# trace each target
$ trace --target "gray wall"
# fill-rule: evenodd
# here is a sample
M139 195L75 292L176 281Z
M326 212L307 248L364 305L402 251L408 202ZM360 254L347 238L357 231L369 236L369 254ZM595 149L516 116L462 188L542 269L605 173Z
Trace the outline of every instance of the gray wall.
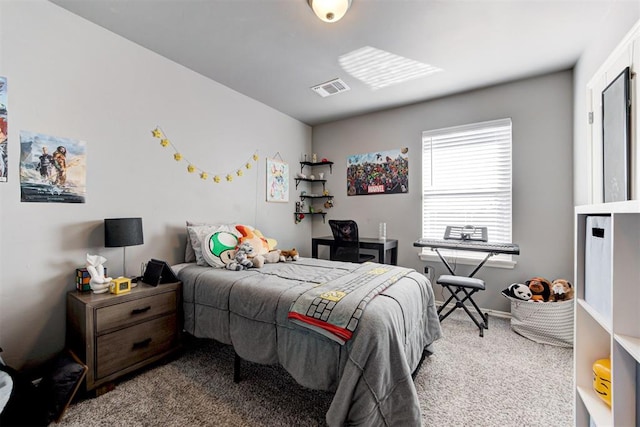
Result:
M184 253L185 220L237 221L256 225L266 235L277 239L281 248L297 247L303 254L310 255L311 222L293 223L294 203L265 203L265 158L278 152L296 173L300 153L311 151L311 128L270 108L123 39L44 0L0 2L0 74L8 78L9 138L9 183L0 183L0 343L5 361L16 367L34 365L63 349L65 333L65 294L74 287L75 268L83 266L87 252L105 255L110 275L122 274L122 249L103 247L103 218L140 215L143 219L145 244L126 249L128 273L139 271L140 263L154 257L177 263ZM87 199L85 204L21 203L19 183L20 130L84 140L87 148ZM255 166L230 184L207 182L186 172L186 162L174 162L171 151L161 148L150 132L159 124L183 155L205 170L228 172L242 165L257 148L261 157Z
M319 156L331 159L335 164L327 186L335 196L335 206L326 217L338 219L356 219L363 236L377 236L378 222L387 222L387 236L399 239L399 264L422 271L424 264L417 256L418 250L411 245L421 235L421 131L510 117L513 125L513 240L520 245L521 255L515 258L517 264L514 269L484 267L479 276L487 283L488 291L480 294L476 299L482 307L509 312L508 301L498 293L512 282L522 282L534 276L571 279L573 266L572 127L572 109L573 91L572 72L569 70L436 100L313 127L313 149ZM346 157L354 154L409 146L409 194L358 196L346 196ZM314 236L330 234L329 226L315 221L313 229ZM445 273L440 264L433 262L437 274ZM459 265L457 272L468 272L470 267Z

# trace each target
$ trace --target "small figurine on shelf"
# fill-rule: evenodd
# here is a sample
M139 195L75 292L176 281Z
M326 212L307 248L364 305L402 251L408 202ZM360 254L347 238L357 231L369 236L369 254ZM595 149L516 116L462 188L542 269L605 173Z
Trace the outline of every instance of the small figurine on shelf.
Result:
M318 154L314 153L312 155L312 163L317 163L317 155Z

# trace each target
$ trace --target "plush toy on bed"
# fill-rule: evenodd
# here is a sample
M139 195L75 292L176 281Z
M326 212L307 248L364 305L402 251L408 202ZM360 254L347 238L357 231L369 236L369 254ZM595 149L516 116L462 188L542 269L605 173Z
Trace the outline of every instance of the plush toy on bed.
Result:
M242 243L237 249L234 258L226 266L227 269L237 271L248 269L253 267L253 262L248 257L253 254L253 247L248 243Z
M253 267L258 268L262 267L266 263L275 263L280 261L280 251L276 250L277 240L270 238L265 238L260 231L252 227L244 225L237 225L236 228L242 235L239 239L240 244L247 243L253 247L253 254L248 257L253 263Z
M269 252L263 255L254 256L252 259L255 268L260 268L266 263L276 263L280 262L281 251L276 249Z
M526 281L525 283L531 291L531 301L542 302L548 301L550 296L551 290L551 283L547 279L540 277L535 277L531 279Z
M299 259L299 254L295 247L290 250L281 250L280 257L280 261L283 262L290 261L295 261Z
M574 295L574 290L572 284L568 281L564 279L557 279L552 282L551 287L551 292L550 296L549 301L563 301L572 299Z
M528 286L520 283L512 283L508 288L503 291L503 294L518 299L526 301L531 300L532 294Z

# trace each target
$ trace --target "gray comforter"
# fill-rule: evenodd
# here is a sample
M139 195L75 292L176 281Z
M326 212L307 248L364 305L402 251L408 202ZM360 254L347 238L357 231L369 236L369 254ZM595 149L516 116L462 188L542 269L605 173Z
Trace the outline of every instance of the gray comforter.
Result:
M352 338L342 345L318 333L291 322L287 316L293 302L303 293L312 287L344 275L360 266L356 264L303 258L294 262L266 264L260 269L234 271L184 264L173 267L183 284L184 314L184 329L198 338L210 338L233 346L239 357L256 363L281 364L302 386L336 392L325 418L329 426L348 425L421 425L420 407L411 375L418 365L424 350L442 335L431 286L424 276L414 271L399 280L370 301Z

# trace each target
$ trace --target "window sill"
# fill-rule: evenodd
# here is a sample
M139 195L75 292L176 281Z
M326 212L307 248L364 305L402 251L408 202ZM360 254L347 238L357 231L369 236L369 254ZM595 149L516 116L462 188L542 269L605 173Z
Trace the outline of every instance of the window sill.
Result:
M476 266L484 259L484 256L480 258L477 257L461 256L459 250L457 253L454 251L444 255L446 260L455 256L456 264ZM507 269L513 269L518 262L512 260L496 259L492 257L484 264L483 268L487 267ZM433 253L418 253L418 256L421 260L430 262L435 261L441 263L441 261L437 254Z

